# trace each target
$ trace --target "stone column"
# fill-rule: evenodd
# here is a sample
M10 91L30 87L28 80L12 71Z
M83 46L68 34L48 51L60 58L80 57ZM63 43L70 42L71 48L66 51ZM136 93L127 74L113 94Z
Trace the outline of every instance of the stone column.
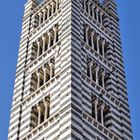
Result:
M92 77L92 69L93 63L92 60L89 64L89 73L91 79Z
M37 90L40 86L40 81L41 75L38 71L37 74L37 80L38 78L37 83Z
M113 56L113 59L115 54L113 54L111 49L112 47L110 43L107 43L106 48L106 52L105 57L108 61L109 60L109 58L112 63L112 59L110 59L111 55Z
M56 0L56 12L59 8L59 0Z
M38 47L37 52L37 59L40 55L40 51L41 43L38 39L37 44L37 49Z
M45 9L43 9L43 22L45 22L46 18L46 14L47 10Z
M89 40L88 36L89 26L84 28L87 28L85 29L86 31L86 35L85 33L86 38L86 42L89 46Z
M95 20L95 14L94 10L95 8L94 3L92 6L92 16Z
M38 112L38 125L40 125L41 121L41 106L38 104L37 108Z
M90 16L90 9L91 11L90 7L90 3L91 4L89 0L87 4L88 4L88 12Z
M57 37L57 29L58 28L54 27L53 26L54 36L53 44L55 44L57 40L56 41Z
M99 84L99 71L100 67L98 65L95 69L96 77L96 83Z
M34 14L32 18L32 27L35 28L37 27L37 20L36 22L37 18L36 20L36 15Z
M102 74L102 86L105 90L105 71L103 71Z
M52 5L51 3L52 7L52 14L54 14L55 3L52 1Z
M32 51L34 55L31 56L30 61L31 63L33 57L33 60L35 60L37 56L37 54L35 53L37 53L35 49L35 45L34 44L36 43L32 43L31 45Z
M95 116L95 120L98 121L98 101L96 100L95 99L94 104Z
M98 34L96 40L97 38L97 51L98 55L100 50L99 49L99 44L100 36Z
M105 40L103 40L102 45L102 55L105 59L105 44L106 44Z
M99 12L98 14L99 10L97 7L95 10L96 14L97 22L99 22L99 14L98 16Z
M43 34L42 38L43 42L43 48L42 52L44 53L45 51L46 39L46 38Z
M105 107L103 103L101 106L101 124L104 125L104 109Z
M45 111L44 120L47 120L49 114L48 113L49 109L48 111L49 107L49 102L45 100L44 101Z
M42 12L39 12L39 26L42 22Z
M100 10L100 22L102 26L103 24L103 17L102 19L103 14Z
M48 50L51 46L51 34L52 36L51 32L48 32Z
M53 64L51 63L49 64L50 68L50 80L53 76Z
M51 17L50 16L50 6L48 4L47 9L47 18Z
M86 10L86 0L83 0L83 4L84 8L83 6L84 10Z
M46 78L47 68L45 67L43 68L44 74L44 85L46 82Z
M94 39L94 34L95 34L93 30L91 33L91 45L93 49L95 49L94 46L94 40L93 37Z

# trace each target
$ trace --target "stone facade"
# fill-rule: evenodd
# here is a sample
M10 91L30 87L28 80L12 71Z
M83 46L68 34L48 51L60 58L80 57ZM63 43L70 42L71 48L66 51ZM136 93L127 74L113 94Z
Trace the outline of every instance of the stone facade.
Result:
M44 0L40 1L34 0L28 0L25 6L20 44L17 67L13 99L10 122L8 139L11 140L92 140L133 140L130 119L130 113L126 88L125 74L123 64L123 58L120 38L119 21L117 13L116 3L112 0L106 0L102 1L96 0Z

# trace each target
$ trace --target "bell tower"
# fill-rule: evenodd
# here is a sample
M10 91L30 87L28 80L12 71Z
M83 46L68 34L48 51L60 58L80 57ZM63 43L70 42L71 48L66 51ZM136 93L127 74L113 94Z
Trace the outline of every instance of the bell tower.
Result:
M25 5L25 9L23 19L21 36L18 59L14 91L11 114L8 139L11 140L132 140L132 134L130 116L130 112L126 87L125 74L123 63L123 58L119 26L119 20L116 3L112 0L106 0L102 1L98 0L28 0Z

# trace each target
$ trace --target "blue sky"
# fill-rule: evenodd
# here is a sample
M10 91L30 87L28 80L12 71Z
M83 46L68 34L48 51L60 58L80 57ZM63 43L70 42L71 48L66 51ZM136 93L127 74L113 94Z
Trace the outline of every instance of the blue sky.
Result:
M13 91L15 75L17 59L21 28L23 11L23 7L26 0L1 0L0 9L0 140L7 140L8 129L9 123L9 118L11 106ZM129 102L131 110L131 114L134 140L140 140L140 80L140 24L140 0L117 0L120 19L121 34L123 47L124 58L127 81L128 92L129 98Z

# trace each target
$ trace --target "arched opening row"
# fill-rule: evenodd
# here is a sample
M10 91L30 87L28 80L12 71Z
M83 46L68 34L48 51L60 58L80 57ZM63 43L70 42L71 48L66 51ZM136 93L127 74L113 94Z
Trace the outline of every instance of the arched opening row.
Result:
M108 127L109 124L111 122L109 121L111 116L110 115L110 107L106 104L100 99L95 96L93 96L92 99L92 117L96 119L95 120L99 122L103 125L107 127Z
M106 90L108 90L108 85L109 77L109 73L95 62L93 60L89 59L87 61L87 73L88 77L89 77L95 82L96 82L97 85L99 85Z
M32 107L31 112L30 126L30 130L32 130L41 124L50 117L50 98L48 95L47 97L43 99L43 100L39 102L35 105Z
M105 58L108 59L107 52L109 50L109 46L110 44L102 37L92 29L89 29L91 28L87 25L85 25L84 30L84 41L85 41L87 45L91 46L97 53L101 55Z
M104 14L102 10L101 10L96 6L95 5L91 0L83 0L83 8L89 15L93 17L93 19L94 19L99 23L102 25L104 25L105 14Z
M57 12L58 9L59 11L59 0L52 0L52 1L48 3L46 7L44 7L38 12L34 15L33 16L33 27L36 28L50 18L53 14Z
M55 63L53 58L49 63L44 64L44 66L43 66L34 72L31 77L31 91L33 92L40 88L42 86L52 78L55 76Z
M32 60L35 60L36 59L45 52L58 42L58 26L56 25L50 30L48 30L50 31L44 34L34 42L33 41L32 48Z

